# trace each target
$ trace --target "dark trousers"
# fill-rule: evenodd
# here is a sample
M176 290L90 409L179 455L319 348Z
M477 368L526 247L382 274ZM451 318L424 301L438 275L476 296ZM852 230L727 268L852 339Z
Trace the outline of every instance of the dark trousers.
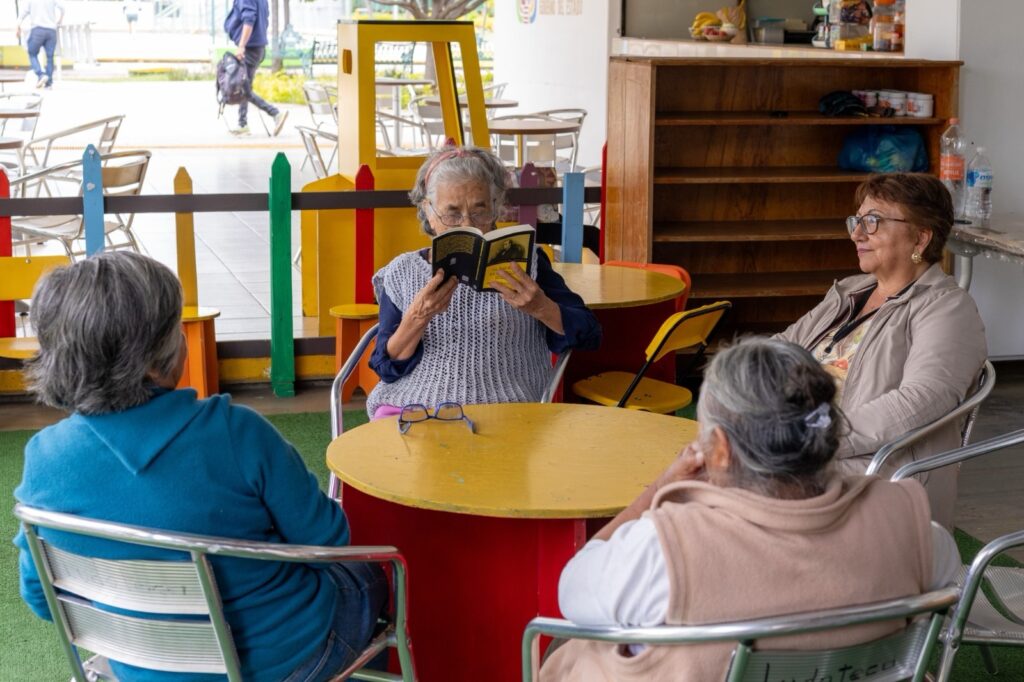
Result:
M52 84L52 77L54 66L54 54L57 42L57 30L40 27L33 27L31 31L27 43L27 50L31 68L39 79L44 75L38 59L38 54L41 49L45 50L47 61L45 74L48 85Z
M265 45L256 47L246 47L244 55L244 61L249 81L248 101L244 101L239 104L239 127L247 127L248 102L252 102L257 107L271 116L275 116L279 113L277 108L268 103L253 92L252 87L253 80L257 70L264 57L265 51Z

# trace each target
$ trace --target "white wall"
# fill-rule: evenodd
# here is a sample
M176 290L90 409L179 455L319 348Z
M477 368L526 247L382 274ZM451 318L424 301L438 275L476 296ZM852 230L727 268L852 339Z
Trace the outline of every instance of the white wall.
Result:
M1024 137L1021 133L1021 113L1024 109L1024 78L1020 67L1024 62L1024 43L1020 42L1019 31L1024 19L1024 4L1017 0L968 0L962 4L960 15L960 57L966 63L961 71L960 108L962 122L969 140L986 147L995 173L993 196L994 213L1024 212ZM977 256L974 260L974 279L970 290L977 302L986 326L990 355L994 357L1024 356L1024 267Z
M559 108L582 108L589 111L581 132L578 164L584 166L598 165L606 134L607 74L610 41L609 5L619 0L537 0L538 10L534 23L522 23L518 17L517 2L498 0L495 4L494 38L494 82L507 82L506 97L520 101L519 113ZM573 11L578 10L580 14L545 14L552 9Z

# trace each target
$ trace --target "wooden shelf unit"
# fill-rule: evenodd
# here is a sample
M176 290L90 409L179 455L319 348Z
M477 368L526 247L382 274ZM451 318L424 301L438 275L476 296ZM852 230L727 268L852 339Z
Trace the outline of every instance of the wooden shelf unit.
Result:
M854 212L853 191L870 174L840 170L835 163L845 138L860 126L916 126L924 137L933 172L938 171L939 139L949 117L956 116L960 63L902 59L712 59L612 57L609 74L606 241L607 259L680 264L693 276L692 306L726 298L734 303L719 337L747 332L768 333L782 329L814 305L836 279L858 272L856 256L844 227L844 218ZM935 116L927 118L824 117L817 110L818 99L833 90L888 89L933 94Z

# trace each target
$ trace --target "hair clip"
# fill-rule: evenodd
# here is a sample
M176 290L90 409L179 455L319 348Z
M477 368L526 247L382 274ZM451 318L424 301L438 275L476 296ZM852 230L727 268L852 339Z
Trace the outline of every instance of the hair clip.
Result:
M808 428L817 429L826 429L831 425L832 421L830 414L831 405L826 402L822 402L815 409L804 416L803 421Z

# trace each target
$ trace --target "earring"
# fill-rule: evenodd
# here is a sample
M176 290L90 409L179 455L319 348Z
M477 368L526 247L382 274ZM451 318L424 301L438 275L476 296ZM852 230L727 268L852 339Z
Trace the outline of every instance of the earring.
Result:
M911 259L912 263L916 264L920 264L923 260L921 254L918 252L914 252L911 257Z

